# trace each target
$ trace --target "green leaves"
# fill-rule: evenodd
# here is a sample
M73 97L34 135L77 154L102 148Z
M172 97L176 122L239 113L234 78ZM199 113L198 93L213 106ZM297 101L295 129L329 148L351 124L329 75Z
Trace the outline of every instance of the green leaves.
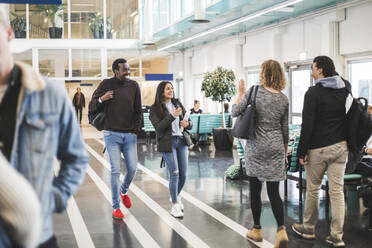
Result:
M93 33L97 31L102 32L103 32L104 28L104 20L103 16L99 13L94 13L89 16L89 21L88 26L89 24L90 29ZM108 32L111 32L111 26L110 17L106 17L106 23L107 27L106 28Z
M26 19L24 15L23 16L19 16L16 14L12 12L10 12L13 17L14 17L10 22L11 25L14 31L17 32L26 31Z
M65 5L66 7L66 4L62 4L60 5L35 5L35 13L39 14L43 14L50 22L53 28L54 27L56 26L55 19L57 17L63 20L63 10Z
M225 69L221 66L212 72L207 72L204 76L201 89L205 94L206 97L210 98L214 101L221 102L230 101L232 97L236 94L235 77L234 72L231 70Z

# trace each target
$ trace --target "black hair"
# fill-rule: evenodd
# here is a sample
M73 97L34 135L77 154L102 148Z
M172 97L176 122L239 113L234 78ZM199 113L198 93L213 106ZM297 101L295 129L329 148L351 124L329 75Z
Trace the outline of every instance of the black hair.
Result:
M116 59L113 63L112 66L112 70L114 73L115 75L115 70L119 70L119 64L123 63L127 63L127 61L123 58L118 58L120 59Z
M332 59L327 56L318 56L314 58L313 63L316 63L316 66L319 70L320 68L324 71L323 72L324 77L330 77L338 75L335 69L335 66L332 60Z
M161 81L157 87L155 98L154 106L155 106L163 113L165 113L166 110L164 104L163 104L165 99L164 94L164 90L167 84L171 84L173 88L173 84L171 82L167 81Z

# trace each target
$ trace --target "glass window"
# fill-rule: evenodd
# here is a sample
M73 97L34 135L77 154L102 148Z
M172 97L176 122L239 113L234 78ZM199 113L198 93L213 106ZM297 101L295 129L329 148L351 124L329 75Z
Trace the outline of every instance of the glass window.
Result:
M194 5L193 7L194 3L193 5L194 1L192 0L183 0L183 6L182 10L183 10L182 16L184 16L192 13L193 11Z
M157 31L159 28L159 0L153 0L153 4L152 8L153 7L152 11L153 19L153 31Z
M160 0L159 23L159 27L160 29L165 27L165 26L169 25L169 0Z
M291 101L292 105L292 112L295 113L301 113L302 111L303 106L304 96L309 87L311 83L311 71L309 70L294 70L296 71L292 71L291 79L292 93L292 97Z
M108 25L106 30L107 32L107 38L122 39L138 39L139 26L138 17L139 19L138 8L138 1L136 0L116 1L118 0L107 0L107 21Z
M172 16L172 20L170 21L174 22L175 21L181 17L181 5L182 1L176 0L172 0L171 2L172 10L171 12Z
M12 4L10 5L9 6L9 11L10 23L14 32L15 38L26 38L26 5L24 4Z
M32 66L32 49L30 49L23 52L19 53L17 53L13 54L13 57L15 61L21 61Z
M254 71L256 72L248 72L247 83L248 88L254 85L255 85L259 84L260 80L260 72L258 71Z
M71 38L92 38L103 39L104 35L103 14L103 0L89 1L75 0L71 0Z
M72 76L75 77L100 77L101 75L101 55L100 50L96 49L73 49L72 52Z
M194 79L194 95L195 99L193 100L199 100L200 102L200 106L204 106L204 92L201 91L201 89L203 78L201 77L199 77Z
M39 60L39 69L40 73L48 77L63 77L68 76L68 50L66 49L39 49L39 56L38 54Z
M302 122L302 117L296 116L292 116L292 123L290 124L301 124Z
M66 20L66 25L64 20L67 12L67 0L62 0L63 5L30 5L29 9L30 11L29 16L30 20L30 38L67 38L67 17Z
M372 101L372 70L371 72L372 64L372 59L369 60L351 61L348 65L349 76L350 82L352 86L352 90L354 97L363 97L367 99L370 104Z

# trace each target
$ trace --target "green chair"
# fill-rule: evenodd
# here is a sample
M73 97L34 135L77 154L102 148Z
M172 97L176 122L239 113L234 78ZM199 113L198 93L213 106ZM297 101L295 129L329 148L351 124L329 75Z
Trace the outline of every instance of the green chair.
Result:
M155 131L155 129L152 124L150 120L149 119L149 113L143 113L143 117L144 125L143 130L145 131L146 135L146 143L151 143L151 133L154 133Z

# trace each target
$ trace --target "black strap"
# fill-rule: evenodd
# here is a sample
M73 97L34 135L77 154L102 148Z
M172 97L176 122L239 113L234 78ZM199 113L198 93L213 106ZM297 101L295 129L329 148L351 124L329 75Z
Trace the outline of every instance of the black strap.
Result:
M257 85L253 86L252 85L250 92L248 100L248 104L250 104L254 107L255 107L256 101L256 97L258 89L259 86ZM252 98L252 93L254 92L253 97L253 101Z

